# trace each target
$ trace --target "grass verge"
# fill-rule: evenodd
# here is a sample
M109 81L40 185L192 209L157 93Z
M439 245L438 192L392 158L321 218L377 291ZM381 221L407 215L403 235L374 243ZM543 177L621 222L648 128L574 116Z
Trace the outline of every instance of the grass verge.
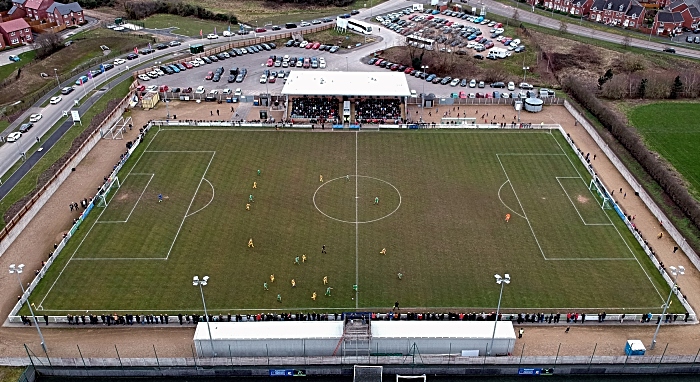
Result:
M204 37L210 33L214 33L214 29L219 35L225 30L229 29L229 24L220 22L199 19L192 17L184 17L175 15L163 14L156 14L143 20L145 28L154 29L162 29L174 27L173 33L191 37L200 36L200 29ZM231 25L231 31L238 31L238 25Z
M17 56L21 59L19 62L14 62L6 65L0 66L0 80L3 80L7 78L12 74L16 74L16 70L23 67L33 61L37 53L33 50L27 52L21 53Z

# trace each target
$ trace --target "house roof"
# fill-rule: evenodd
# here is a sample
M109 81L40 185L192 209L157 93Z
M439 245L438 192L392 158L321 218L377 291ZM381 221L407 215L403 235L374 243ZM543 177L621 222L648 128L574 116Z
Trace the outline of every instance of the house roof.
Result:
M43 3L49 0L25 0L25 6L26 8L35 9L40 9Z
M685 5L685 2L682 0L674 0L676 1L672 1L666 8L667 9L673 11L674 9L679 7Z
M700 10L694 6L690 5L692 6L689 6L688 10L693 18L700 17Z
M25 0L13 0L13 4L23 4L27 1Z
M657 21L666 23L664 22L674 23L683 22L684 20L680 12L675 12L659 11L656 17Z
M82 7L76 2L65 4L57 3L53 3L47 10L48 13L56 13L53 11L57 10L62 15L66 15L72 12L82 12Z
M639 17L643 13L644 9L644 7L638 3L634 2L633 1L627 12L626 13L627 16L631 16L636 15L635 17Z
M592 7L599 11L604 10L608 10L616 12L621 12L620 8L622 5L622 12L627 10L632 0L596 0Z
M8 32L17 31L22 29L29 28L29 25L24 19L20 18L21 19L17 19L5 22L0 23L0 29L6 32Z
M16 5L15 7L14 4L11 9L8 11L8 15L10 15L14 14L14 12L18 9Z

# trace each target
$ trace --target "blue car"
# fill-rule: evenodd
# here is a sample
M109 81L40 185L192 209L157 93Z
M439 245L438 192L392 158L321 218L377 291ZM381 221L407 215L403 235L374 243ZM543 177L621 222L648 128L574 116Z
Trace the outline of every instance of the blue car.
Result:
M432 15L436 15L440 13L439 12L438 10L433 10L432 13Z
M470 41L473 40L478 37L476 34L472 34L468 36L467 39L468 40Z
M478 17L475 21L475 23L480 23L485 19L483 18L485 17L482 16Z
M428 82L433 82L431 81L437 77L435 74L430 74L425 80Z
M173 65L169 65L169 66L175 73L179 73L180 71L180 70L177 66Z
M16 55L10 55L9 58L11 61L16 62L20 61L20 58Z
M87 82L88 82L89 78L86 76L84 75L80 77L78 78L80 79L76 80L75 84L80 86L81 84L81 79L83 84Z

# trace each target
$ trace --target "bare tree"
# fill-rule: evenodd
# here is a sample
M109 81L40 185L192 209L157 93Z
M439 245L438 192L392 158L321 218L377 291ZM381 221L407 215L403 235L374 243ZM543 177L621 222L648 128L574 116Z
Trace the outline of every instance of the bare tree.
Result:
M36 38L34 43L36 54L36 58L44 58L59 50L64 46L59 35L51 32L39 34Z
M518 9L515 9L512 15L512 19L515 21L519 21L520 18L519 11Z
M622 44L624 48L629 48L631 43L630 37L628 36L624 36L624 38L622 40Z
M562 34L566 33L568 28L567 24L563 21L560 21L559 30Z

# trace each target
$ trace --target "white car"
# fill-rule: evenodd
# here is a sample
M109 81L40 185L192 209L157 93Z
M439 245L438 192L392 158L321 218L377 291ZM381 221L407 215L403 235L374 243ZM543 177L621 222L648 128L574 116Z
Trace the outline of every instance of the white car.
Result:
M459 78L456 78L452 80L450 84L451 87L455 87L459 84L460 80Z
M197 58L193 61L196 62L201 66L206 64L205 63L202 58Z
M141 75L138 75L138 78L143 81L149 81L150 79L147 75L143 74L139 74Z
M417 98L417 94L416 90L410 90L411 98Z
M50 104L54 105L59 103L60 101L61 103L62 97L60 96L55 96L50 99Z
M507 88L509 91L513 91L515 90L515 86L514 82L510 81L512 82L508 82L507 87Z
M158 75L159 76L164 76L165 74L162 70L158 69L155 70L155 71Z
M195 93L196 94L203 94L205 93L205 89L204 86L200 86L196 88Z
M122 64L126 63L126 60L120 58L116 58L118 59L115 59L113 64L116 66L118 66Z
M196 60L192 60L194 61L188 62L194 67L199 67L200 65L198 61Z
M307 41L302 41L299 46L300 48L304 48L310 43Z
M19 132L12 132L14 133L10 133L6 138L6 141L9 142L15 142L23 135Z
M268 83L267 82L267 77L264 73L261 77L259 82L262 84Z
M509 45L513 47L517 47L521 42L521 40L516 38L516 39L512 41Z
M242 91L241 88L236 88L234 92L234 96L240 97L242 95Z
M232 90L228 88L226 88L221 91L221 94L228 95L232 94Z
M288 62L290 60L290 56L288 55L284 55L283 60L281 61L286 62Z
M303 61L301 60L297 60L296 65L296 67L302 67L303 65Z
M320 59L319 57L319 68L324 69L322 68L326 68L326 63L325 58L321 57Z
M222 34L223 36L224 37L228 37L233 36L233 32L231 32L227 30L225 30L225 32L224 30Z
M158 91L158 86L156 85L151 85L146 88L146 91L150 92L154 92Z
M301 27L304 27L311 26L311 24L307 22L303 21L300 24Z
M477 85L477 83L475 79L472 79L469 83L469 87L471 88L475 88Z
M219 36L216 34L211 33L207 35L207 39L218 39Z
M33 123L37 122L43 118L42 114L35 113L30 115L29 121Z

